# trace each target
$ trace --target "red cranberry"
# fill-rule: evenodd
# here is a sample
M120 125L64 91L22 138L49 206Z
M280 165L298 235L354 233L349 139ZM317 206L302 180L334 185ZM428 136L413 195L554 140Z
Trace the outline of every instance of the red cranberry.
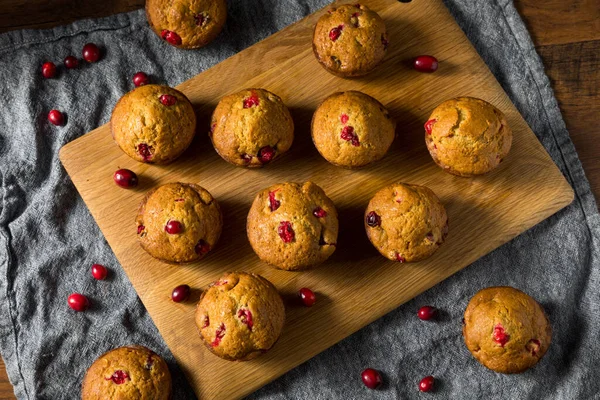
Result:
M167 106L171 106L177 103L177 98L174 96L166 94L164 94L160 96L159 100L163 105Z
M182 302L188 299L189 296L191 291L190 286L186 285L179 285L173 289L171 296L172 301L176 302L177 303Z
M238 310L237 317L240 318L240 319L243 324L247 325L249 330L252 331L253 323L252 316L252 312L248 309L243 309L243 308Z
M167 30L163 30L161 33L161 37L165 40L172 45L177 46L181 45L182 44L182 40L180 36L176 33L172 31Z
M248 154L242 154L241 157L245 164L246 163L250 163L252 159L252 156Z
M346 126L342 129L341 138L346 141L350 141L354 139L354 128L351 126Z
M371 227L376 227L380 226L381 222L381 218L380 217L375 211L372 211L367 214L366 221L367 225Z
M266 164L273 160L275 156L275 150L270 146L265 146L259 150L258 157L261 163Z
M243 100L243 108L246 109L251 108L255 106L257 107L259 105L260 101L257 94L253 92L252 92L251 96Z
M201 240L196 244L195 249L196 254L200 255L204 255L208 253L210 250L210 245L206 242L203 240Z
M433 390L434 386L435 380L433 376L428 376L424 378L419 382L419 390L423 392L429 392Z
M313 215L318 218L323 218L327 216L327 212L323 209L320 207L314 208Z
M74 310L80 312L85 311L89 306L89 302L86 296L83 295L78 293L72 293L68 298L68 305Z
M361 374L361 378L365 386L366 386L370 389L375 389L379 387L382 383L382 379L381 374L377 370L370 368L364 370Z
M278 229L278 233L280 237L283 241L285 243L289 243L293 241L295 237L295 233L290 222L288 221L282 221L279 226Z
M417 71L430 73L435 72L438 68L438 62L436 58L432 56L427 55L423 55L415 58L413 65Z
M208 315L204 315L204 323L203 321L202 329L209 327L210 323L210 320Z
M221 323L215 334L215 338L211 344L214 347L218 346L225 335L226 328L224 324L225 323Z
M168 234L172 234L172 235L181 233L183 230L183 226L179 221L173 220L169 220L165 226L165 230Z
M91 271L93 277L97 280L104 280L107 276L108 272L107 268L100 264L93 264Z
M359 22L358 18L361 14L361 12L356 12L352 14L351 18L351 22L354 26L355 27L359 27Z
M493 340L502 347L504 347L507 342L509 341L510 337L510 335L506 334L505 330L502 326L502 325L499 324L494 327L493 336Z
M100 57L100 50L97 45L96 45L92 43L88 43L83 47L82 51L82 55L83 59L90 63L94 63L98 61Z
M426 122L424 126L425 130L428 135L431 135L433 127L433 126L437 121L437 119L431 119Z
M405 256L404 258L401 254L397 253L396 254L396 260L401 263L407 262L406 261Z
M133 77L133 82L135 87L137 87L145 85L149 83L149 78L146 73L142 72L137 72Z
M139 225L137 228L137 232L138 236L140 234L145 230L145 226L143 225Z
M127 373L121 370L116 370L111 377L107 378L104 379L107 380L112 380L115 384L119 385L125 383L126 380L130 378Z
M119 169L114 173L113 178L116 184L121 187L126 188L132 188L138 185L138 178L136 174L132 171L127 169Z
M343 24L336 27L332 28L330 32L329 33L329 37L331 41L337 41L342 32L344 26Z
M356 147L360 146L360 143L358 137L356 135L352 138L351 143L352 145Z
M437 315L437 310L435 307L429 306L422 306L418 311L418 317L422 320L429 320L433 318Z
M56 67L54 63L50 62L47 62L42 65L42 75L47 79L55 77L56 73Z
M348 121L349 120L349 116L346 114L341 114L340 117L340 122L345 125Z
M278 190L271 192L269 192L269 205L270 209L272 212L277 210L280 206L281 202L275 198L275 192Z
M143 160L143 161L147 162L151 160L153 147L146 144L146 143L142 143L138 145L138 153L142 156Z
M59 111L55 109L54 109L50 111L48 115L48 119L53 125L58 126L62 126L64 123L64 118L63 114Z
M315 304L316 300L316 298L315 293L311 290L307 288L301 288L298 293L301 300L303 304L307 307L311 307Z
M78 67L78 60L76 57L69 55L71 56L67 56L64 60L64 64L67 69L73 69Z

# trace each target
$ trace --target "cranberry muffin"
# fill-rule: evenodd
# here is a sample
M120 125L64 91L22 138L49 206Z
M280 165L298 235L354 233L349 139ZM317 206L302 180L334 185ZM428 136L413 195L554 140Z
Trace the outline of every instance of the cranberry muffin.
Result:
M293 271L307 269L323 262L335 251L338 233L338 219L337 212L333 203L319 186L311 182L301 184L289 182L275 185L263 190L257 194L250 210L247 221L247 233L251 246L260 259L278 268Z
M162 261L172 263L185 263L200 260L215 246L220 236L222 227L222 215L218 204L209 192L198 185L183 183L169 183L149 191L140 204L136 220L138 240L142 248L152 256Z
M444 242L448 232L448 219L445 208L433 191L425 186L398 183L386 187L378 191L370 201L365 212L365 226L368 237L371 242L383 256L391 260L401 262L416 262L427 258L433 254Z
M171 376L166 362L159 356L151 350L142 346L126 346L114 349L102 355L89 367L83 381L81 399L86 400L125 399L144 399L167 400L171 398Z
M226 274L220 279L210 285L202 294L196 309L195 322L201 336L205 344L210 351L221 358L232 361L241 361L253 359L269 350L278 339L283 329L285 318L285 310L283 302L277 290L271 282L257 274L241 272L232 272Z
M221 31L227 19L227 5L226 0L146 0L146 15L151 29L164 40L173 46L190 49L202 47L206 45L216 38Z
M484 174L496 168L509 153L512 142L512 132L503 113L495 107L487 102L479 99L468 97L462 97L445 101L434 110L425 125L425 139L427 147L434 161L447 172L460 176L471 176Z
M166 164L174 160L186 150L194 138L196 127L196 115L190 102L184 94L175 89L160 85L144 85L133 90L122 96L113 110L110 125L113 138L119 147L129 156L139 162L161 164Z
M323 101L316 111L312 120L312 139L318 151L326 160L335 165L348 168L358 168L380 159L384 156L390 147L395 137L395 123L384 106L375 99L357 90L333 94Z
M319 19L315 27L313 38L313 51L320 64L329 72L339 77L346 78L360 77L369 73L379 65L385 56L388 46L388 37L385 23L378 14L362 4L345 4L331 9Z
M278 96L264 89L247 89L240 92L226 96L219 102L212 116L210 137L217 153L226 161L234 165L244 167L261 167L277 158L291 147L294 137L294 125L290 112Z
M544 310L532 297L517 289L510 287L490 287L477 292L469 302L464 315L463 324L463 335L467 348L478 361L486 367L494 371L506 374L520 373L532 367L543 357L551 343L552 329Z

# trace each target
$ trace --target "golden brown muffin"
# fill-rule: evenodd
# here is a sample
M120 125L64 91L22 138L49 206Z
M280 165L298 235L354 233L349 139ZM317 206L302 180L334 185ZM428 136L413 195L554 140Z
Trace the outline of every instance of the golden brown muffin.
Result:
M260 259L278 268L292 271L307 269L323 262L335 251L338 233L338 221L337 212L333 203L319 186L311 182L301 184L289 182L275 185L263 190L257 194L250 210L247 221L247 233L251 246Z
M444 242L448 232L448 220L445 208L433 191L425 186L398 183L386 187L378 191L370 201L365 212L365 227L370 241L384 257L394 261L405 262L413 262L422 260L432 255Z
M159 356L151 350L142 346L127 346L114 349L102 355L90 366L83 380L81 400L103 400L107 399L118 400L150 399L155 400L166 400L171 398L171 376L166 362Z
M390 147L395 137L395 123L384 106L375 99L357 90L333 94L323 101L314 114L312 121L312 139L318 151L326 160L335 165L350 168L355 168L364 166L383 157Z
M226 96L218 104L212 116L210 136L217 153L225 160L234 165L246 167L261 167L277 158L291 147L294 137L294 124L288 109L280 98L274 94L264 89L247 89L240 92Z
M185 151L192 141L195 134L196 124L196 115L190 102L184 94L175 89L160 85L144 85L133 90L121 97L113 110L110 123L113 139L128 156L140 162L160 164L166 164L174 160Z
M521 291L511 287L491 287L481 290L473 296L466 309L463 321L463 336L467 347L476 359L486 367L497 372L508 374L522 372L533 366L543 357L551 343L552 329L547 317L542 308L533 298Z
M315 27L313 38L313 51L320 64L329 72L343 78L359 77L367 74L380 64L386 53L388 46L388 37L385 23L377 13L360 4L346 4L331 9L320 18Z
M434 161L446 171L452 174L462 176L472 176L486 173L496 168L509 153L512 141L512 132L503 113L491 104L479 99L468 97L462 97L445 101L436 108L425 125L425 139L427 147Z
M215 246L220 236L222 227L222 215L218 204L209 192L198 185L182 183L169 183L149 191L140 204L136 220L138 239L142 248L152 256L163 261L173 263L185 263L200 260Z
M196 325L205 344L211 352L224 359L232 361L241 361L253 359L269 350L279 338L285 321L285 310L283 302L276 288L266 279L257 274L241 272L226 273L220 280L211 284L202 294L196 310L195 319Z
M221 31L227 19L227 5L226 0L146 0L146 13L149 25L154 32L173 46L189 49L203 47L216 38Z

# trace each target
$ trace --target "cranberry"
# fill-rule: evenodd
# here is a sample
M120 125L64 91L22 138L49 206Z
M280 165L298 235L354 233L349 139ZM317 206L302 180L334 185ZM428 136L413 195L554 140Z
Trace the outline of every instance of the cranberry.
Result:
M147 162L151 160L153 147L145 143L142 143L138 145L138 152L142 157L144 162Z
M162 102L160 103L166 106L171 106L177 103L177 99L175 96L166 94L164 94L159 97L159 101Z
M96 45L92 43L88 43L83 47L82 51L82 55L83 59L90 63L94 63L98 61L100 57L100 50L97 45Z
M540 341L536 339L532 339L527 343L526 348L532 355L532 356L536 356L540 349L541 345Z
M365 386L366 386L370 389L375 389L379 387L382 383L382 379L381 374L377 370L370 368L364 370L361 374L361 378Z
M209 17L208 16L205 12L203 12L194 16L195 21L197 26L199 26L201 27L208 22Z
M127 373L121 370L116 370L111 377L107 378L104 379L107 380L112 380L115 384L119 385L125 383L126 380L130 378Z
M119 169L114 173L113 178L116 184L121 187L126 188L132 188L138 185L138 178L136 174L132 171L127 169Z
M140 234L145 230L145 226L143 225L139 225L137 228L137 232L138 236Z
M71 56L67 56L64 60L64 64L67 69L73 69L78 67L78 60L76 57L69 55Z
M354 26L355 27L359 27L359 22L358 18L361 14L361 12L356 12L352 14L351 18L351 22Z
M210 323L210 320L208 315L204 315L204 323L203 321L202 329L209 327Z
M42 65L42 75L47 79L55 77L56 73L56 67L54 63L50 62L47 62Z
M344 27L344 25L343 24L336 27L332 28L330 32L329 31L329 36L330 40L336 42L339 37L341 34Z
M247 98L243 100L243 108L246 109L251 108L255 106L257 107L259 105L260 101L257 94L254 92L252 92L250 97Z
M320 207L314 208L313 215L318 218L323 218L327 216L327 212L323 209Z
M413 65L417 71L430 73L435 72L438 68L438 62L436 58L432 56L427 55L423 55L415 58Z
M92 267L91 272L93 277L97 280L104 280L107 276L108 272L107 268L100 264L93 264Z
M397 253L396 254L396 260L401 263L407 262L406 261L405 256L404 258L401 254Z
M258 157L261 163L265 164L270 162L271 161L272 161L275 156L275 150L270 146L265 146L259 150Z
M351 141L354 137L354 128L351 126L346 126L342 129L341 138L346 141Z
M246 163L250 163L252 159L252 156L248 154L242 154L241 157L245 164Z
M278 190L271 192L269 192L269 205L270 209L272 212L277 210L280 206L281 202L275 198L275 192Z
M225 335L226 328L224 324L225 323L221 323L215 334L215 338L211 344L214 347L218 346Z
M180 285L174 288L172 292L171 297L172 301L176 302L177 303L182 302L188 299L189 296L191 291L190 286L183 284L185 285Z
M148 370L151 370L154 364L154 360L153 357L155 354L154 352L150 350L145 363L144 368Z
M434 386L435 380L433 376L428 376L424 378L419 382L419 390L423 392L429 392L433 390Z
M64 118L63 114L59 111L55 109L52 109L48 114L48 119L53 125L58 126L62 126L64 123Z
M80 312L85 311L89 306L89 302L86 296L83 295L78 293L72 293L68 298L68 305L74 310Z
M381 39L382 45L384 46L384 50L388 50L387 49L389 45L389 41L386 35L384 34L382 34Z
M352 145L356 147L360 146L360 143L358 137L356 135L352 138L351 143Z
M375 211L372 211L367 214L366 221L367 225L371 227L376 227L380 226L381 222L381 218L380 217Z
M428 135L431 135L433 127L433 126L437 121L437 119L431 119L426 122L424 126L425 130Z
M208 253L210 250L210 245L202 239L196 244L195 249L196 254L200 255L204 255Z
M420 319L423 320L429 320L433 318L437 315L437 310L435 307L429 306L424 306L419 309L417 314Z
M278 229L278 233L280 237L283 241L285 243L289 243L293 241L295 237L295 233L290 222L288 221L282 221L279 226Z
M135 87L137 87L145 85L149 83L149 78L147 74L143 72L137 72L133 77L133 82Z
M165 40L172 45L177 46L181 45L182 44L182 40L180 36L176 33L172 31L167 30L163 30L161 33L161 37Z
M165 230L168 234L172 234L172 235L181 233L183 230L183 226L179 221L173 220L169 220L165 226Z
M343 113L343 114L340 115L340 122L345 125L348 121L349 120L349 116L348 115Z
M510 337L510 335L506 334L505 330L502 326L502 325L499 324L494 327L493 336L493 340L502 347L504 347L507 342L509 341Z
M316 298L315 293L311 290L307 288L301 288L298 293L299 296L303 304L307 307L311 307L315 304L316 300Z
M237 317L240 318L241 322L246 325L247 325L249 330L252 331L253 323L252 317L252 313L250 310L241 308L243 309L238 309Z

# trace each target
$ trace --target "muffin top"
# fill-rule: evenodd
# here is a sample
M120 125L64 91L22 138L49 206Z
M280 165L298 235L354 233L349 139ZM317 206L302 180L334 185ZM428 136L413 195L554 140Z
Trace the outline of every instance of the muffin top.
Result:
M312 135L313 141L319 152L326 160L335 165L350 168L360 167L382 158L390 147L395 137L395 123L384 106L375 99L363 93L354 91L333 94L325 99L317 109L312 119Z
M150 26L156 34L172 45L183 48L198 48L206 45L219 35L227 18L227 5L226 0L146 0L146 14Z
M127 399L147 399L166 400L171 398L171 376L167 365L162 358L149 349L142 346L127 346L114 349L100 356L89 368L84 378L82 386L82 400Z
M503 113L491 104L479 99L468 97L462 97L445 101L436 108L425 125L425 138L428 149L434 161L448 172L460 176L469 176L487 173L497 167L510 151L512 140L512 132Z
M260 167L274 160L291 147L294 137L294 124L288 109L277 95L263 89L247 89L240 92L226 96L218 104L212 116L210 137L217 152L225 160L237 166L252 167Z
M247 231L249 240L255 252L261 260L279 268L287 270L299 270L306 269L323 262L335 251L338 233L338 221L337 212L333 203L319 186L311 182L301 184L289 182L275 185L263 190L257 194L249 212L247 223Z
M218 204L207 190L195 184L177 183L168 183L150 191L141 202L136 220L137 226L138 239L143 249L156 258L163 261L175 263L182 263L194 261L201 259L214 247L220 236L222 225L222 216Z
M466 309L463 322L463 335L467 347L476 359L486 367L500 373L520 373L536 364L546 352L551 342L551 326L542 308L532 297L517 289L510 287L491 287L481 290L473 296Z
M320 18L315 27L313 38L313 48L316 58L327 71L342 77L356 77L364 75L374 69L383 59L386 53L388 45L388 38L385 23L378 14L362 4L347 4L331 9Z
M432 255L444 241L448 232L448 220L445 208L433 191L425 186L398 183L386 187L378 191L370 201L365 213L365 226L369 239L382 255L391 260L402 262L410 262L422 260Z
M233 272L226 274L217 281L211 284L203 293L197 306L195 317L196 325L205 344L216 355L227 360L248 360L256 357L270 349L280 336L285 320L285 310L283 302L277 290L269 281L257 274L241 272Z
M125 153L135 160L148 163L165 164L174 160L189 146L195 134L196 122L196 115L190 102L184 94L175 89L160 85L144 85L133 90L124 95L117 103L112 113L110 124L114 140Z

